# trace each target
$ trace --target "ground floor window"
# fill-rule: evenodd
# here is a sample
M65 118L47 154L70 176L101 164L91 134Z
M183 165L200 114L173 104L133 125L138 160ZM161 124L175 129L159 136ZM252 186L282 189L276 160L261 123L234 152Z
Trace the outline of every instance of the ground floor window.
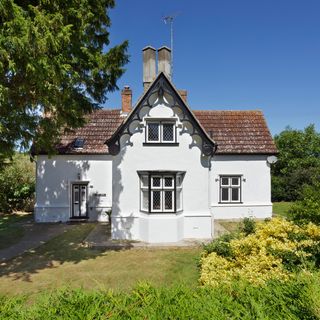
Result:
M162 172L164 173L156 172L148 172L140 174L141 205L141 209L142 211L158 213L175 212L182 210L182 186L183 174L176 172Z
M224 175L220 176L220 202L223 203L240 203L241 201L241 176L231 176Z

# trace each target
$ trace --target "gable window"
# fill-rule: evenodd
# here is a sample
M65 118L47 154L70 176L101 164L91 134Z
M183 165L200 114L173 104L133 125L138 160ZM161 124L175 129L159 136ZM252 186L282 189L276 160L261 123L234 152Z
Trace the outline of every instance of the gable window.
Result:
M178 173L157 173L149 172L151 173L140 174L141 206L141 210L144 211L154 213L167 213L181 211L182 209L182 182L183 178L182 174Z
M175 143L176 141L176 130L175 125L173 122L163 121L148 121L146 127L146 142L149 143Z
M220 176L220 202L223 203L240 203L241 201L241 176L226 176L222 175L224 176Z

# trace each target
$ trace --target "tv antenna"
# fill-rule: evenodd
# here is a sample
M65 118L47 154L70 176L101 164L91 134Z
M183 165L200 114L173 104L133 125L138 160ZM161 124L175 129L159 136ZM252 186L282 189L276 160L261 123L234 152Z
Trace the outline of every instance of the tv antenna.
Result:
M173 25L174 19L178 16L178 12L177 14L165 16L163 18L164 23L170 25L170 33L171 51L171 59L170 63L171 69L171 79L173 79L173 42L174 38Z

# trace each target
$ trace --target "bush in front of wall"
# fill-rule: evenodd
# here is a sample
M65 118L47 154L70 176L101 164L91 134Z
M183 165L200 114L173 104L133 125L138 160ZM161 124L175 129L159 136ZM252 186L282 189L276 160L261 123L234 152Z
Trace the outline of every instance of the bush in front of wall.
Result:
M200 263L200 283L204 285L213 287L221 285L221 283L229 284L238 279L242 279L254 285L262 285L271 280L275 280L286 282L293 276L294 272L309 270L320 265L320 227L310 223L304 226L299 226L291 222L281 218L275 218L269 221L256 223L255 231L248 234L241 232L234 236L230 236L229 241L223 246L227 246L229 254L225 254L226 250L221 252L219 239L215 240L211 245L206 246L212 248L211 252L204 250Z

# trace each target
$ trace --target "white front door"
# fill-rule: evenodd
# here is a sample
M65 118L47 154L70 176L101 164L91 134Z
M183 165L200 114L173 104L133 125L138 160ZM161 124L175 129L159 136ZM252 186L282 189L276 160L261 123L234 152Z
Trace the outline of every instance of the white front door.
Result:
M75 218L80 218L87 217L87 185L85 184L73 184L72 187L72 217Z

